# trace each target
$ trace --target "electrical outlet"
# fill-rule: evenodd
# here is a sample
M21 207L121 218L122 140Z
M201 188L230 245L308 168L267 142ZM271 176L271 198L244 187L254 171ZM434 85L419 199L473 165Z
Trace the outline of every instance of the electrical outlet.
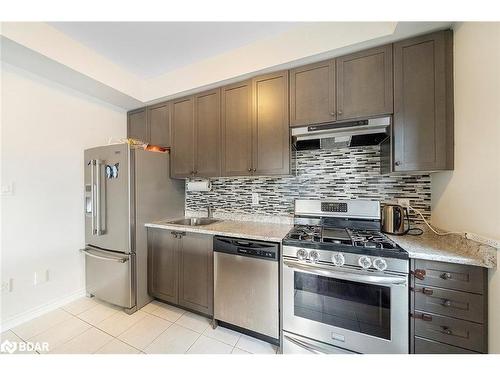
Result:
M257 193L252 193L252 205L258 205L259 203L259 194Z
M36 286L45 283L49 281L49 270L47 269L48 270L44 270L36 271L34 274L34 280L33 285Z
M398 198L397 201L398 205L405 207L409 207L410 205L410 200L405 198Z
M13 280L14 279L10 278L6 281L1 283L1 291L4 292L9 292L9 293L13 291Z
M500 241L484 237L475 233L467 232L466 234L466 238L480 243L500 249Z

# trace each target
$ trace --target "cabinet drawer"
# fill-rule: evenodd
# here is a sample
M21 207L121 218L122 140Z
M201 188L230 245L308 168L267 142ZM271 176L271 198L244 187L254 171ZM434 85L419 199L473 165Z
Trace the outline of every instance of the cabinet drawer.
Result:
M481 352L485 352L485 334L483 325L479 324L447 317L415 311L414 317L415 335L448 344L475 351Z
M431 287L424 286L417 284L415 288L415 307L417 310L429 312L456 318L469 320L479 323L484 323L484 304L482 295Z
M415 354L479 354L472 351L457 347L449 345L426 339L418 337L415 337Z
M435 286L457 290L483 294L485 286L484 269L480 267L422 260L416 260L414 274L415 282L422 285Z

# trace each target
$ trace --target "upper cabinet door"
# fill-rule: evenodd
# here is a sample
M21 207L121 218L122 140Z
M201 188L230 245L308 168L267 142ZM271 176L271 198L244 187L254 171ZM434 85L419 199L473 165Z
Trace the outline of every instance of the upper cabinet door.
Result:
M201 177L211 177L220 176L221 171L220 164L221 123L220 114L220 89L216 89L204 93L198 94L194 97L195 103L195 151L195 175Z
M330 60L305 66L290 70L290 126L297 126L336 121L335 96L335 60Z
M453 169L453 93L452 70L452 32L448 30L418 37L396 43L394 47L394 85L395 99L394 103L393 146L394 153L393 160L394 171L428 171Z
M222 176L242 176L251 174L252 139L252 85L251 81L247 81L227 86L222 88Z
M252 169L255 175L265 175L290 174L290 138L288 98L288 72L284 71L258 77L252 80L253 92L253 157Z
M169 103L163 103L148 107L148 120L150 136L150 144L157 145L165 147L170 147L171 144L170 139L170 122Z
M140 108L142 109L135 110L128 113L127 130L127 137L139 140L145 142L149 142L149 133L147 125L147 113L146 108Z
M175 178L182 178L189 177L194 175L194 97L189 97L172 101L172 135L171 176Z
M388 45L375 48L349 55L336 58L337 80L337 120L350 119L374 116L393 113L392 46L392 45Z

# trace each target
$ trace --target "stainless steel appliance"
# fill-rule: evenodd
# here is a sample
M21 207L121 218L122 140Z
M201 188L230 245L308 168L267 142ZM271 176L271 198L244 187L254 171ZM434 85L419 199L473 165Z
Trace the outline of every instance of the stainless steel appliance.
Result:
M382 219L381 230L385 233L400 235L406 234L410 229L410 225L408 209L399 205L391 204L385 204L382 210Z
M271 338L270 342L279 340L279 244L259 241L255 241L215 236L214 241L214 319L262 335L264 339Z
M169 154L130 148L127 144L117 144L89 149L84 151L85 209L85 248L81 250L85 253L86 287L87 293L108 302L125 308L127 312L132 312L148 303L151 299L147 293L147 235L144 223L164 218L184 216L184 182L169 179Z
M389 129L391 122L391 116L384 117L356 120L343 121L331 123L306 126L292 129L292 140L297 150L343 147L352 147L365 146L379 144L389 136Z
M307 352L312 353L409 353L409 298L408 281L409 265L408 254L380 232L380 202L360 200L331 201L297 200L295 204L295 225L283 241L283 270L282 274L283 314L283 353Z

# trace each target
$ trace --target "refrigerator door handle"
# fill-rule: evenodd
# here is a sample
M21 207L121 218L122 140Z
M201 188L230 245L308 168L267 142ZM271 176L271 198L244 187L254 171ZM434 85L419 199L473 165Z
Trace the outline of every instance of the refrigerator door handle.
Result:
M102 225L102 219L101 214L102 216L101 207L101 194L102 196L101 189L101 161L98 159L95 160L96 178L96 188L97 186L96 193L96 232L97 236L99 236L103 234Z
M81 252L90 257L95 258L101 260L111 261L115 262L124 263L128 261L129 259L128 257L122 258L124 257L110 257L102 256L89 252L93 249L87 248L83 248L85 249L80 249Z
M90 168L91 188L91 231L92 235L96 235L95 214L95 187L96 189L95 182L95 160L90 160L89 164Z

